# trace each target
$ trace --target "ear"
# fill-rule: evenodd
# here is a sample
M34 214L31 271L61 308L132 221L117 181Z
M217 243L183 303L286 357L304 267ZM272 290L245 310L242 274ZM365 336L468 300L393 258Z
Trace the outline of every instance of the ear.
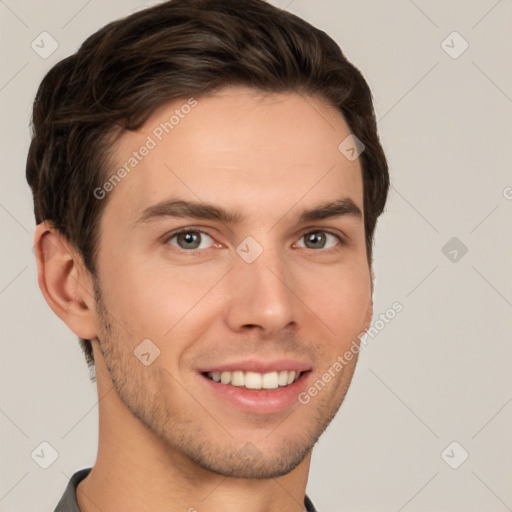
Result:
M374 287L375 277L374 273L373 268L370 267L371 290L370 291L370 299L367 311L366 312L364 323L364 331L366 332L369 328L371 324L371 321L373 317L373 307Z
M370 302L366 311L366 315L364 321L364 330L365 332L369 329L372 322L373 314L373 299L375 295L375 274L373 271L373 267L374 266L370 265Z
M44 222L36 227L34 238L34 252L36 256L38 271L38 283L45 300L56 315L64 321L74 334L82 338L91 340L97 337L93 280L91 274L86 270L81 257L73 246L50 223Z
M365 332L369 329L373 315L373 300L371 297L368 307L365 318L364 329Z

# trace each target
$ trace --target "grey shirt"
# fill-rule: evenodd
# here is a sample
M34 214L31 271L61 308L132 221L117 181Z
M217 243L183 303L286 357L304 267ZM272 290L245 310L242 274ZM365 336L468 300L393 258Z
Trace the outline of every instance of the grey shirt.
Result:
M79 483L88 475L92 468L85 468L74 473L69 482L62 497L57 506L54 512L80 512L77 502L76 495L76 490ZM317 512L314 506L306 494L304 502L307 512Z

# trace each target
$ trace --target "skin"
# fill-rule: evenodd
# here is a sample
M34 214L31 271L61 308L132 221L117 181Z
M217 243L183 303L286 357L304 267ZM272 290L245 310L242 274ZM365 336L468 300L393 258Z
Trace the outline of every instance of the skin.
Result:
M337 412L351 383L357 356L305 405L298 402L277 413L257 414L239 410L209 390L197 368L244 358L267 360L289 357L312 364L308 383L313 384L369 325L372 317L371 274L366 255L363 219L352 215L297 224L300 211L348 196L363 212L363 192L360 160L348 161L337 148L351 131L339 112L319 99L292 94L265 94L239 87L225 89L211 96L198 98L198 104L103 200L108 202L102 216L97 264L99 271L97 288L75 249L45 222L35 228L39 285L49 305L77 336L93 340L99 403L99 447L95 466L76 492L81 511L142 511L298 511L302 510L313 446ZM146 207L176 195L183 199L211 203L246 214L243 223L231 225L214 220L163 217L146 223L135 223ZM114 171L186 100L169 103L155 111L139 131L125 133L114 150ZM250 235L264 250L250 265L236 253L236 247ZM160 356L147 366L134 356L134 349L147 338L159 348ZM168 239L176 228L189 227L207 232L196 236L198 249L182 236ZM320 238L308 246L306 234L320 232ZM341 239L324 232L324 228L340 235Z

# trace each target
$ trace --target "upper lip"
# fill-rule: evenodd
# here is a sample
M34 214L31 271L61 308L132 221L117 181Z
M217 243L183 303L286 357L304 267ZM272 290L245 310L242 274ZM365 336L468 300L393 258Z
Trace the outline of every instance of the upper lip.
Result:
M277 372L287 370L293 370L303 372L313 369L310 363L292 359L277 359L265 361L266 360L246 359L244 360L236 361L200 368L197 370L201 373L230 371L228 372L239 371L249 371L261 373Z

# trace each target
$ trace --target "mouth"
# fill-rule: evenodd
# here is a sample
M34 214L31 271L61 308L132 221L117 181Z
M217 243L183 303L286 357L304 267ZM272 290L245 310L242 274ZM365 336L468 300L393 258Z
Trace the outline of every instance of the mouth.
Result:
M298 380L306 372L298 370L285 370L262 373L250 371L234 370L236 371L227 371L203 372L202 375L216 383L243 388L251 390L273 390L290 386Z
M273 371L265 367L260 371L241 369L231 366L229 370L202 371L198 373L204 390L211 399L223 409L234 409L246 413L260 415L271 415L275 413L282 413L299 404L298 397L308 386L312 377L312 368L303 368L277 369Z

